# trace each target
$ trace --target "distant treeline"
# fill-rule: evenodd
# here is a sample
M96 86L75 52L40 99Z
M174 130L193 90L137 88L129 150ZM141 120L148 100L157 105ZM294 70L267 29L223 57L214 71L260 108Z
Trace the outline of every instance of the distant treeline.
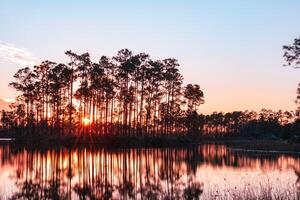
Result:
M262 109L260 112L250 111L243 111L245 112L238 111L226 113L219 112L215 112L210 115L201 115L198 117L202 119L203 122L201 126L202 134L208 135L221 136L237 136L264 139L262 138L277 139L289 139L291 138L300 139L300 123L299 116L298 112L288 111L274 111L266 109Z

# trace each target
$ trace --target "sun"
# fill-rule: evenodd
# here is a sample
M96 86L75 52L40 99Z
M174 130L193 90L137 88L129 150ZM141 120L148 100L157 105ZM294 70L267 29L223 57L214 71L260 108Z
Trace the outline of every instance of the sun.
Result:
M86 126L90 124L90 119L88 118L83 118L83 125Z

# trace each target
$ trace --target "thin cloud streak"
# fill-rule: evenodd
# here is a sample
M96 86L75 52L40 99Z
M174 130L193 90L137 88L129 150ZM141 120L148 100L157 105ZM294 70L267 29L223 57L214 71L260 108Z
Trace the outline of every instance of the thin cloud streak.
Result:
M14 44L8 43L1 41L0 42L0 59L4 59L21 65L34 65L38 63L38 59L29 51L25 48L16 47Z

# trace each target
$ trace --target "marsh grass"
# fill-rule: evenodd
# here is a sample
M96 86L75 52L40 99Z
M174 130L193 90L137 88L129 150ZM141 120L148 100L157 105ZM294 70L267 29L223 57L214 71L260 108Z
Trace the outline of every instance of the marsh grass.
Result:
M259 186L257 187L245 187L241 190L231 189L224 191L215 190L205 194L198 199L208 200L212 199L219 200L299 200L300 198L300 187L298 186L293 186L286 190L281 191L280 189L275 189L272 185L268 184L267 185L259 184ZM250 186L249 183L248 186Z

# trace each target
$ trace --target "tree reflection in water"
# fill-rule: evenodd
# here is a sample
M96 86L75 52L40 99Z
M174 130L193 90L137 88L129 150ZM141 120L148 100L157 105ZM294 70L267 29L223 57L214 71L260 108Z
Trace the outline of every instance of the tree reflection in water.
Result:
M223 145L210 145L212 144L183 148L127 149L118 150L98 149L94 148L88 149L87 148L34 150L26 149L15 149L10 146L1 146L0 151L1 161L1 165L8 165L14 168L14 173L10 178L16 182L18 190L10 199L199 199L204 191L205 183L196 175L202 165L209 165L215 167L219 167L226 166L234 168L244 168L242 167L254 168L258 165L263 169L279 168L283 161L295 168L295 173L299 168L299 159L284 159L279 155L248 155L231 151Z

